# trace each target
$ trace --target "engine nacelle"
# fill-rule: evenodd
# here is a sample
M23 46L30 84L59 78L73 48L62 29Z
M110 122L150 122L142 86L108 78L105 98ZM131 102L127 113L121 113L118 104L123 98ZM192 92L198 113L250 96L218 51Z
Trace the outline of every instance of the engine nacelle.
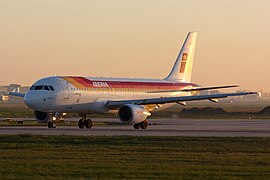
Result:
M36 111L34 112L36 120L40 122L47 122L49 120L50 116L51 115L47 112ZM54 118L51 120L59 120L67 115L66 113L62 113L56 112L53 117L52 115L51 118Z
M34 111L35 117L37 121L42 122L46 122L49 118L49 113L45 112L38 111Z
M149 116L152 114L143 106L139 105L126 104L128 105L126 105L121 106L118 110L118 116L120 120L121 121L125 123L131 124L135 124L139 123L143 121Z

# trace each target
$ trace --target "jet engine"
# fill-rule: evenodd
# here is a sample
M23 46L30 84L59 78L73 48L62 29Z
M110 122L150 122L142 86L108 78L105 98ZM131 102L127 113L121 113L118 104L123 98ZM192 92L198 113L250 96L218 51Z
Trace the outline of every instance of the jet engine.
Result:
M49 118L49 113L45 112L37 111L34 112L36 120L40 122L46 122Z
M124 123L131 124L135 124L139 123L143 121L149 116L152 114L143 106L139 105L126 104L128 105L126 105L121 106L118 110L118 116L121 122L122 121Z
M37 121L42 122L48 122L46 121L50 118L50 114L47 112L35 111L34 113L37 120ZM53 120L59 120L67 115L66 113L60 113L56 112L54 115L53 117L52 115Z

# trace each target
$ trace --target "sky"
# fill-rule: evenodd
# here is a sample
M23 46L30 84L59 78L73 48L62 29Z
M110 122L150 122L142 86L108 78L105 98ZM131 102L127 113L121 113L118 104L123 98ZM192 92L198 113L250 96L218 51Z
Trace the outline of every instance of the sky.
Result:
M251 90L261 90L270 92L270 20L270 0L228 0L224 1L210 0L193 1L187 0L39 0L0 0L0 85L15 83L30 85L40 78L56 75L72 75L104 77L164 78L170 71L181 47L186 35L190 31L198 31L198 36L192 78L192 82L205 86L236 84L240 85L242 89Z

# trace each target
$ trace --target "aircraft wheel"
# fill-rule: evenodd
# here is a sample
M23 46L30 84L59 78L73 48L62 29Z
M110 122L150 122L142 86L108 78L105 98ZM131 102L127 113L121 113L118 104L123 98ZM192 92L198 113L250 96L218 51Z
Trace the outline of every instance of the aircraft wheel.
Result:
M140 129L140 123L136 124L133 125L134 129Z
M85 122L85 127L88 129L92 128L92 123L91 119L87 119Z
M48 128L55 128L54 125L54 123L52 122L48 122Z
M144 122L143 120L140 124L141 129L146 129L148 124L146 120Z
M85 127L85 121L84 123L83 119L80 119L78 123L78 127L82 129L83 128Z

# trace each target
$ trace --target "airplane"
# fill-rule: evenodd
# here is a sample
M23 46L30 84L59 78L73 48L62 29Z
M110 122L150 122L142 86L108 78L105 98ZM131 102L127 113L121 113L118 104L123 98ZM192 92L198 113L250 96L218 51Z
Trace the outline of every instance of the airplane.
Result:
M54 76L43 78L34 83L26 94L15 92L9 92L9 95L23 97L26 105L34 110L37 121L47 123L48 128L55 128L57 121L68 113L77 113L82 117L78 122L78 128L92 128L92 120L86 117L90 114L97 114L112 113L117 114L120 121L127 124L133 125L134 129L146 129L148 124L146 119L150 116L152 111L162 108L166 108L176 104L185 105L187 101L208 100L218 103L218 99L233 96L241 96L251 94L259 94L255 92L228 93L205 95L199 95L199 91L226 88L239 87L236 85L203 87L191 82L191 78L195 48L197 36L197 32L189 32L185 40L173 66L168 76L163 79L145 79L123 78L102 78L92 77L70 76Z

